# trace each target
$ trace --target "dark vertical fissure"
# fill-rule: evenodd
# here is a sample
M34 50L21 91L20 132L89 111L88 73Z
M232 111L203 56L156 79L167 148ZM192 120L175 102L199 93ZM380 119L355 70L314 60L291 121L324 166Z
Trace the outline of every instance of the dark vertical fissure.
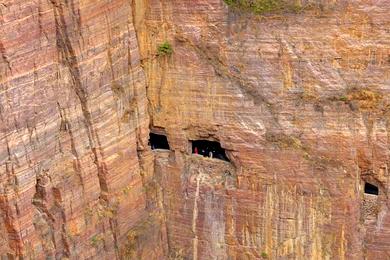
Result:
M89 111L87 98L87 94L82 85L81 76L75 51L70 40L64 13L63 5L56 0L51 0L54 7L54 14L55 18L57 47L61 55L61 61L68 69L70 73L72 81L71 88L79 99L84 119L84 124L87 131L89 142L94 158L94 162L97 168L100 188L103 194L102 198L107 200L108 186L105 177L106 172L105 171L104 163L99 161L99 157L98 153L101 149L96 149L95 142L100 148L100 143L96 133L93 127L91 115ZM72 6L72 16L80 16L73 13L75 8L73 3ZM78 18L76 25L80 27L81 23L80 19ZM80 31L80 28L77 29Z

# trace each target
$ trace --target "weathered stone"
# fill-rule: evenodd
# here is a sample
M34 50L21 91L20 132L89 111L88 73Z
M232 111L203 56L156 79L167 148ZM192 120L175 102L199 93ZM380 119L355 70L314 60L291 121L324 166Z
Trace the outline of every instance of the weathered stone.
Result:
M387 259L390 252L389 240L390 218L388 211L388 101L390 40L388 15L390 4L386 1L311 1L314 5L297 13L281 13L259 16L229 8L220 0L196 1L139 1L138 6L148 6L144 13L137 13L136 24L143 64L147 77L152 126L165 128L175 155L155 172L164 176L161 182L164 195L169 247L195 259L361 259ZM226 187L211 179L201 179L198 173L191 171L194 159L185 155L188 150L188 140L195 139L219 140L228 153L235 171L237 185ZM374 179L382 189L378 199L378 217L371 221L361 220L361 211L364 206L363 188L366 178ZM166 41L172 45L173 55L155 58L157 45ZM210 168L207 172L211 175L215 171Z
M119 248L127 239L127 231L139 224L148 213L143 189L142 172L138 151L142 151L147 145L149 118L146 99L145 76L140 64L138 45L133 25L131 1L122 0L108 1L25 1L14 0L1 2L0 37L0 146L0 256L24 256L29 259L62 258L80 259L95 258L119 258ZM159 243L153 240L152 246Z
M388 165L390 38L389 1L359 1L294 1L304 7L293 11L255 14L248 9L229 8L223 0L133 0L66 0L35 1L29 0L5 0L0 5L0 257L7 259L21 258L36 259L248 259L388 259L390 252L389 178ZM219 141L226 150L230 162L192 155L189 141L197 139ZM147 139L150 127L167 136L172 151L150 150ZM379 186L379 195L374 197L363 193L365 181ZM158 54L158 46L166 42L173 49Z

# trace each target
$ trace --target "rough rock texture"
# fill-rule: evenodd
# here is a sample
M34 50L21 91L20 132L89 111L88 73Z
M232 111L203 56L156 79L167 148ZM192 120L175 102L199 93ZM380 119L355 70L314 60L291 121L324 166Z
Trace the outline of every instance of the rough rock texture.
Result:
M122 248L128 241L132 228L151 221L147 209L142 175L148 156L141 154L147 144L149 118L148 114L144 73L140 66L139 51L133 24L131 2L123 0L52 1L10 0L0 2L0 215L0 257L24 256L30 259L55 259L119 258L121 254L132 254L131 248ZM161 253L158 240L152 241L149 258L157 258Z
M22 257L29 259L359 259L390 259L389 145L390 35L390 2L385 0L310 0L302 3L313 3L300 12L259 16L231 9L221 0L7 0L0 2L0 257L7 259ZM226 150L231 163L190 154L190 139L218 140ZM172 151L150 151L147 145L149 126L155 131L166 133ZM379 196L362 195L365 180L379 187ZM173 55L157 55L158 44L166 41L173 46Z
M202 259L390 259L389 170L389 117L388 110L390 73L390 1L311 1L312 5L300 13L276 14L261 17L230 9L221 0L177 1L139 1L137 7L148 6L144 13L138 13L135 20L145 72L147 76L152 126L165 128L171 147L175 151L170 160L156 158L161 167L156 169L163 177L161 183L167 220L168 245L172 254ZM228 151L234 170L231 175L233 185L226 185L220 163L198 160L188 155L188 140L196 139L219 140ZM381 187L376 212L365 219L363 189L365 180ZM157 44L169 41L173 47L173 56L155 57Z

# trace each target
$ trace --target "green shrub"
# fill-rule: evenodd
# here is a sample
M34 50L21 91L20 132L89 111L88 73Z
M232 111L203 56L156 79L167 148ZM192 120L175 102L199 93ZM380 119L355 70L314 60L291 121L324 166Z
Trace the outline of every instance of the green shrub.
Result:
M290 12L299 12L302 8L301 6L295 3L291 3L294 1L282 0L223 0L227 5L234 8L245 10L253 12L257 14L263 14L283 11Z
M264 259L268 259L268 254L266 252L262 252L261 255L262 258Z
M348 101L348 97L344 96L342 96L338 99L341 101L347 102Z
M161 56L170 55L174 52L173 51L172 47L170 43L166 41L166 42L163 43L159 45L157 50L158 56Z
M96 235L95 235L91 238L90 243L93 247L99 247L100 244L103 243L104 239L104 236L102 234L98 234Z

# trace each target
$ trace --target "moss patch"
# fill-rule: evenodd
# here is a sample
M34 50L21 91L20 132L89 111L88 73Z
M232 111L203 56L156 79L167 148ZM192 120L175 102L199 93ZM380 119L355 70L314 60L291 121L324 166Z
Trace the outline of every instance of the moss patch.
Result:
M171 55L173 53L173 49L171 44L170 43L166 41L167 42L161 43L163 44L158 45L157 51L157 55L160 56L164 56Z
M243 10L250 11L256 14L278 13L283 12L300 12L304 7L294 1L280 0L224 0L225 3L230 7L237 9Z
M94 247L99 247L104 241L104 235L102 234L97 234L93 236L90 240L90 244Z

